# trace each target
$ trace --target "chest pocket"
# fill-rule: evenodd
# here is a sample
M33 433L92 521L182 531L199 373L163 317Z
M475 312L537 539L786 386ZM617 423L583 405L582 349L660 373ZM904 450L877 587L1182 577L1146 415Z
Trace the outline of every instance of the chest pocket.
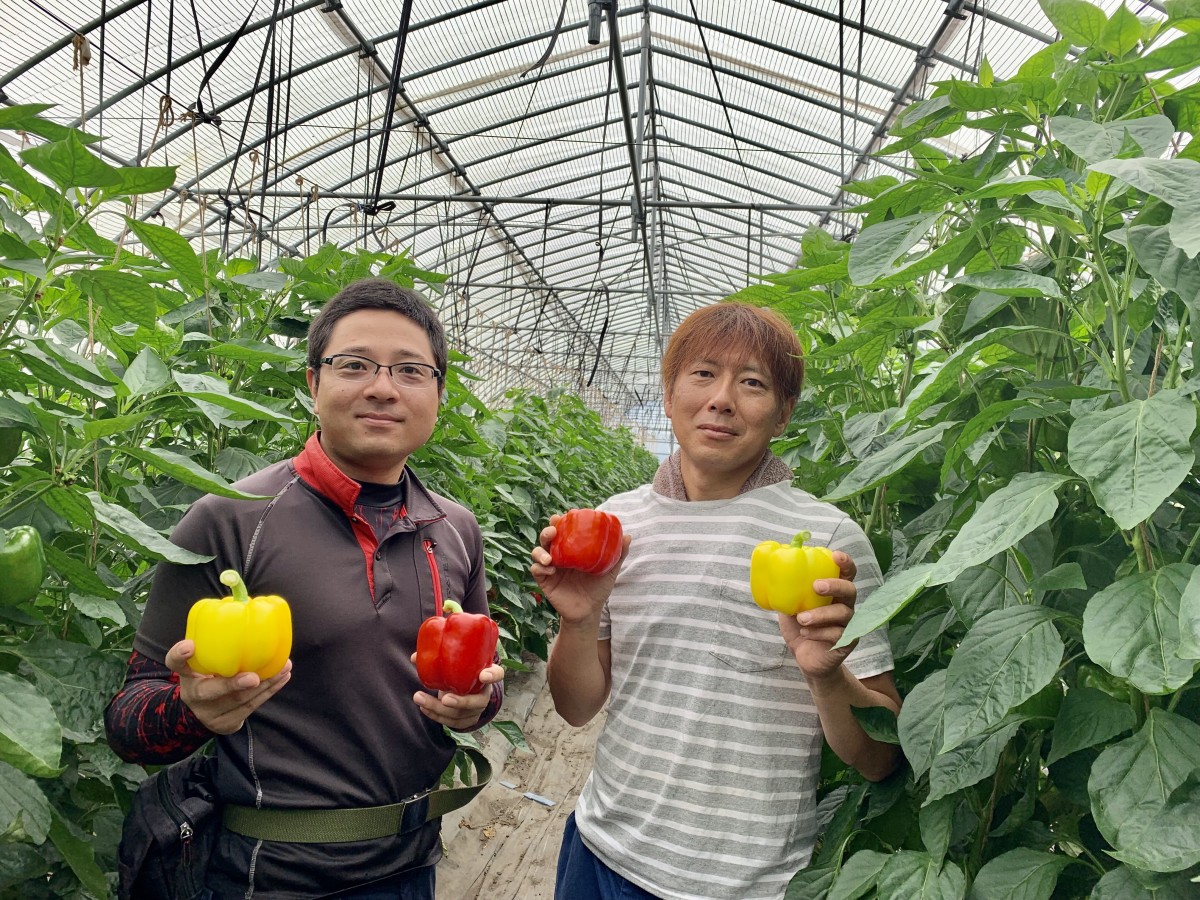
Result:
M722 635L720 648L709 652L721 663L740 673L765 672L781 668L792 658L780 631L776 614L758 607L751 597L748 586L738 590L727 583L719 591L718 602L715 612L717 626Z

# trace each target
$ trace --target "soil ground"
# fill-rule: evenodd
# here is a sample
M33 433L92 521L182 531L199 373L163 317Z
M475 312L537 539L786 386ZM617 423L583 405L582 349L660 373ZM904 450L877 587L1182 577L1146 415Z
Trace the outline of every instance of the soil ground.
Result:
M604 718L603 712L583 728L572 728L554 711L542 668L509 685L500 719L514 719L522 728L531 751L512 750L496 745L497 734L484 746L496 769L492 781L470 805L442 820L445 855L437 870L437 900L552 900L558 852L564 824L591 769L595 740ZM555 802L551 808L524 796L527 791Z

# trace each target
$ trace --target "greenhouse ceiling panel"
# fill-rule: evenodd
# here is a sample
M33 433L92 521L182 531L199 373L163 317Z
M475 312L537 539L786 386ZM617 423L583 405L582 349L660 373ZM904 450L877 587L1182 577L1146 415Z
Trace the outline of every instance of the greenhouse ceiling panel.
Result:
M49 118L103 137L98 149L114 164L177 166L173 189L141 200L135 214L168 222L191 240L272 264L281 256L309 254L323 242L413 255L423 268L449 275L431 299L493 396L515 386L574 389L612 422L659 403L658 358L674 326L691 311L793 266L804 230L817 225L846 240L855 234L854 198L841 185L880 174L903 176L907 159L877 155L899 112L940 80L975 79L983 59L1000 78L1057 36L1036 0L675 0L606 2L531 0L277 0L237 6L208 0L0 0L10 38L0 45L0 100L9 105L50 102ZM948 154L976 151L968 132L941 139ZM1161 3L1133 3L1139 15L1159 15Z

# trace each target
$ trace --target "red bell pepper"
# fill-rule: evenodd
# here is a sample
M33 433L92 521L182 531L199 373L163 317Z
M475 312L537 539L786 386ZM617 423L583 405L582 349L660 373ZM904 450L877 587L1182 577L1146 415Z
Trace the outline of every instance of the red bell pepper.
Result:
M417 635L416 666L419 679L426 688L436 691L446 691L461 695L477 693L482 687L478 675L493 662L499 637L497 624L487 615L465 613L457 602L448 599L443 605L446 615L430 617L423 622Z
M621 557L623 546L623 533L620 521L615 515L590 509L572 509L563 515L556 526L556 534L549 548L552 564L557 567L578 569L594 575L601 575L612 569Z

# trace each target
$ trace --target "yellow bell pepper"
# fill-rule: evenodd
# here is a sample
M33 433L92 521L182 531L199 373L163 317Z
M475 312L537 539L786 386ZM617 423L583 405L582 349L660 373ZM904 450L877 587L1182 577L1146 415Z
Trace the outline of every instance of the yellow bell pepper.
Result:
M224 570L220 576L221 582L232 589L232 596L217 599L207 598L196 601L188 613L185 638L194 642L195 650L189 666L197 673L231 677L242 672L254 672L264 679L274 676L283 668L291 652L292 630L290 607L282 597L270 595L251 598L241 577L235 570Z
M752 552L750 571L750 585L753 598L760 607L793 616L800 611L827 605L832 601L832 597L818 595L812 587L815 580L840 577L840 568L833 558L832 551L825 547L803 545L812 535L807 530L796 535L789 545L770 540L759 543Z

